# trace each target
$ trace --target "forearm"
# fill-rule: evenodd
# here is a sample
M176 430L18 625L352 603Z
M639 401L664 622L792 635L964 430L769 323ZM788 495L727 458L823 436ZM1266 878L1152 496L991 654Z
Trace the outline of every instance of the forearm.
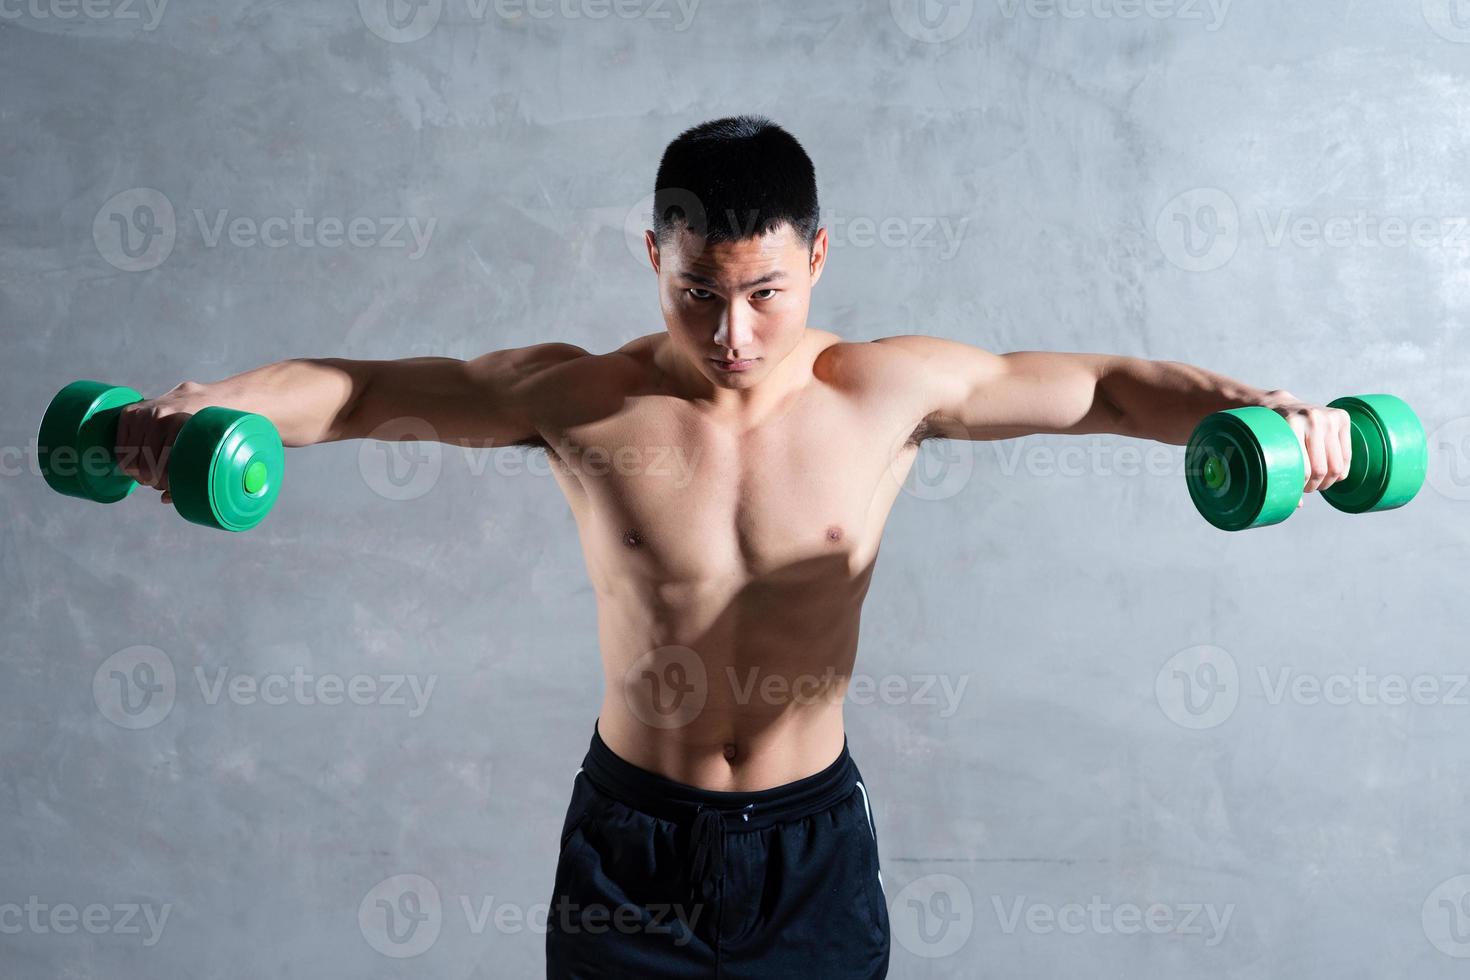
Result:
M1269 405L1284 392L1260 388L1203 368L1179 362L1120 357L1110 361L1108 370L1101 375L1098 385L1100 395L1119 410L1122 418L1120 429L1123 434L1179 445L1186 443L1196 424L1207 415L1218 411L1251 405Z
M299 447L344 438L343 425L356 399L365 388L371 368L371 362L334 358L294 358L266 365L215 382L202 384L192 398L200 405L218 405L266 416L276 427L285 445Z

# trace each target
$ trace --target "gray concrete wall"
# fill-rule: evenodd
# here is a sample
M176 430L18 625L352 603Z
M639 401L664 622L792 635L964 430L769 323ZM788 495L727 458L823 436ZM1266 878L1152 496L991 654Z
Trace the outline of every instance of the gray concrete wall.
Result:
M463 355L557 338L604 351L660 325L652 275L638 263L624 227L648 196L659 151L680 129L719 114L765 112L796 133L814 157L835 245L812 322L857 339L917 331L1008 349L1098 350L1189 361L1311 399L1386 390L1410 400L1431 432L1431 481L1408 509L1349 520L1315 498L1285 526L1235 536L1212 531L1189 506L1176 449L1110 437L931 447L894 511L865 618L860 668L870 687L848 710L851 743L872 790L894 928L894 977L1456 977L1470 952L1464 598L1470 466L1468 381L1470 13L1450 1L1289 4L1217 0L884 0L766 4L684 0L430 0L388 21L386 4L0 0L0 325L4 370L0 496L0 828L0 974L12 978L537 976L559 824L599 699L592 604L571 520L551 478L519 456L353 443L290 452L286 493L265 525L235 537L192 527L144 495L108 509L54 496L35 473L34 428L50 396L67 380L92 376L155 392L294 355Z

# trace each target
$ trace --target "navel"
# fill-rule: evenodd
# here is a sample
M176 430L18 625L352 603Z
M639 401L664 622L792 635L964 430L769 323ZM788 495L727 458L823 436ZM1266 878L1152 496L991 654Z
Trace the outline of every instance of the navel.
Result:
M726 743L723 748L723 752L725 759L729 762L734 762L737 755L737 747L735 743Z

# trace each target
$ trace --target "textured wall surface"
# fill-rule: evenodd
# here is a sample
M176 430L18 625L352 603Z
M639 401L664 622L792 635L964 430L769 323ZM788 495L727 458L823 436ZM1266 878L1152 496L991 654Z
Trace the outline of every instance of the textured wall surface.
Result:
M591 595L567 506L534 458L362 441L289 451L290 479L275 514L248 535L188 526L146 494L106 508L52 495L36 473L35 426L52 393L74 377L123 382L150 394L292 356L468 355L555 338L603 351L660 326L653 277L630 246L662 146L685 127L722 114L764 112L798 135L814 158L834 248L811 321L854 338L930 332L997 349L1095 350L1188 361L1317 401L1363 391L1395 391L1416 407L1431 435L1431 480L1408 509L1349 519L1314 498L1284 526L1231 536L1210 529L1189 506L1179 448L1107 436L930 446L895 509L868 604L859 667L871 684L847 709L851 745L871 785L892 918L894 977L1462 977L1470 950L1470 749L1463 590L1470 525L1470 225L1470 11L1454 0L1282 3L1259 0L803 0L452 0L256 3L144 0L0 0L0 637L0 976L22 978L535 977L560 821L600 698Z

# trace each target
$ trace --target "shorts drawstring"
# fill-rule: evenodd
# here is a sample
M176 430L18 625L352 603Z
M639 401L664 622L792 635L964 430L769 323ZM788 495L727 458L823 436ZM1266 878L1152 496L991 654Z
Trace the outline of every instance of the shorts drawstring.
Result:
M691 886L697 890L704 884L717 880L724 872L724 817L719 810L700 805L692 826L692 840L694 847L691 863Z
M699 804L691 829L691 839L694 848L690 864L691 889L697 893L703 885L718 881L723 875L725 862L725 839L724 812L714 807ZM749 821L756 805L752 803L743 807L738 811L743 821Z

